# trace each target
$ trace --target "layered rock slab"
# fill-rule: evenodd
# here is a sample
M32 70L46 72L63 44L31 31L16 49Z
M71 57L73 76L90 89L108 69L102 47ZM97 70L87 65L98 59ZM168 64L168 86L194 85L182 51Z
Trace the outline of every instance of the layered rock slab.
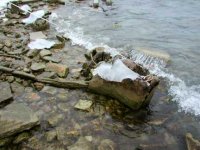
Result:
M39 120L38 118L29 107L22 103L13 103L3 108L5 109L0 110L0 139L6 138L15 134L22 132L22 131L30 129L35 126L39 124Z

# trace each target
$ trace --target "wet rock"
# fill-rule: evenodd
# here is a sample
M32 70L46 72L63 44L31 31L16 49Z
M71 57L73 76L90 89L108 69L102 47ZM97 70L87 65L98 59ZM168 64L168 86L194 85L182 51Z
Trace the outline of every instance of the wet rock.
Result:
M31 66L31 70L34 71L40 71L44 70L46 66L44 65L46 64L40 63L33 63Z
M45 56L41 58L44 60L50 62L59 63L61 60L57 58L50 56Z
M26 132L22 132L24 133L19 134L15 139L13 142L14 144L18 144L24 141L29 139L31 135L29 134L31 133Z
M0 50L3 49L4 45L2 44L0 44Z
M42 31L48 29L49 29L50 25L49 24L46 20L40 19L38 19L31 25L34 30L38 31Z
M27 56L32 58L36 56L39 52L39 51L35 49L31 49L31 51L30 49L26 55Z
M46 69L47 71L51 71L57 73L58 75L58 76L62 77L66 77L68 75L69 71L69 70L68 66L60 64L51 63L47 63L46 65Z
M7 48L11 48L12 46L12 42L9 40L5 40L4 44Z
M186 136L187 149L190 150L200 150L200 141L197 140L193 138L192 134L191 133L187 133Z
M129 59L124 59L122 62L130 69L135 72L136 72L141 75L145 76L149 74L149 71L145 68L140 65L136 64L136 63Z
M10 87L10 84L7 82L0 82L0 107L1 107L10 102L13 98Z
M58 42L54 44L53 48L57 49L61 49L65 47L65 42Z
M42 90L42 92L54 95L55 94L57 93L57 89L55 87L49 86L45 86Z
M12 138L3 138L5 139L0 139L0 147L7 145L12 141Z
M49 131L45 133L45 135L47 142L51 142L56 138L57 134L55 130L51 130L53 131Z
M52 126L56 126L58 123L59 122L64 119L64 116L61 114L56 114L51 116L50 116L48 120L48 123Z
M65 37L61 35L56 35L56 37L60 42L64 42L70 40L70 39Z
M46 35L42 34L44 33L40 31L41 32L33 32L29 33L30 37L30 40L42 39L46 39L47 38Z
M116 145L115 144L112 140L108 139L104 139L104 141L103 139L98 147L98 150L115 150L116 149Z
M35 82L34 85L35 89L39 90L39 91L43 89L44 85L44 84L39 82Z
M69 110L69 105L66 103L59 103L58 106L59 109L64 112L68 112Z
M33 113L31 109L22 103L13 103L9 105L4 108L6 109L0 110L0 138L6 138L13 135L17 133L19 133L25 130L28 130L35 126L39 124L39 120L37 116Z
M78 103L75 104L77 105L73 106L77 109L88 111L90 109L93 104L93 102L88 100L79 100Z
M135 110L140 109L138 108L144 107L148 105L153 94L153 92L155 88L158 84L159 83L159 79L157 77L150 75L151 76L146 76L146 78L142 79L141 78L137 78L134 80L129 79L125 79L121 82L109 81L107 81L96 75L89 82L89 89L92 91L100 94L109 96L115 98L126 105Z
M94 148L94 147L90 141L89 141L84 137L80 137L78 141L74 144L68 147L68 150L80 150L78 149L85 150L93 150Z
M53 55L52 54L49 50L41 50L40 53L40 57L49 56Z
M19 95L24 92L25 88L20 84L16 82L12 82L14 83L11 83L11 88L14 94Z
M57 139L60 141L64 139L65 139L66 135L66 129L63 127L57 127L56 129Z
M6 79L9 83L11 83L15 80L14 76L7 76Z

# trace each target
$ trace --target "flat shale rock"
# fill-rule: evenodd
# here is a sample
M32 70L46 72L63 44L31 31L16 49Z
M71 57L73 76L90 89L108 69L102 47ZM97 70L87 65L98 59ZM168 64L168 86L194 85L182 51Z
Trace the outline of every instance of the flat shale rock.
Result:
M10 84L7 82L1 82L0 85L0 107L2 103L5 103L11 100L12 100L12 95L10 87Z
M21 132L25 130L31 129L33 127L39 124L39 120L37 116L33 113L31 109L24 104L22 103L12 103L0 111L0 139L8 137Z

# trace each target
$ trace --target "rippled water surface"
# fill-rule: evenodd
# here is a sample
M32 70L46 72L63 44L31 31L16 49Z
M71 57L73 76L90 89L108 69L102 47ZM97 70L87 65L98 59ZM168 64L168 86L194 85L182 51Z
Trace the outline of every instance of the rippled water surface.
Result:
M163 68L163 66L157 66L157 61L151 61L147 65L153 72L168 80L169 86L169 93L178 104L181 109L187 112L190 112L196 115L200 115L200 79L200 72L198 68L200 64L199 60L200 48L199 39L200 41L200 10L199 12L200 4L197 0L185 1L187 0L170 0L166 1L154 0L115 0L112 7L107 7L103 2L98 10L89 7L89 2L83 2L79 4L68 4L60 8L56 11L58 16L54 17L54 21L58 23L57 30L64 33L69 37L72 38L74 43L84 46L88 49L90 49L95 46L104 46L113 50L113 48L124 53L131 53L133 58L140 63L145 64L147 57L148 56L136 57L136 55L144 55L141 51L146 50L153 52L169 53L170 57L170 61L167 66L167 68ZM135 50L140 52L135 53Z

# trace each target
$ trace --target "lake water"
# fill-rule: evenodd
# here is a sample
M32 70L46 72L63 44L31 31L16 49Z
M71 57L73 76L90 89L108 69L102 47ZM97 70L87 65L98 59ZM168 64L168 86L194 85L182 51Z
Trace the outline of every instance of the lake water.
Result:
M200 52L200 43L199 45L200 37L200 10L199 12L200 4L198 0L169 0L165 1L157 0L115 0L112 6L108 7L103 3L100 4L102 8L96 9L89 7L89 2L83 2L79 4L70 3L57 9L54 15L53 21L57 23L57 30L65 34L73 40L74 44L81 45L88 49L91 49L96 46L103 46L114 51L117 51L131 55L132 59L144 65L157 75L167 80L169 93L172 97L172 101L176 102L180 110L189 113L196 115L200 115L200 71L198 67L200 64L199 58ZM151 58L141 52L141 50L147 50L153 53L156 52L166 53L170 55L170 62L168 62L167 66L158 64L160 60L153 58Z

